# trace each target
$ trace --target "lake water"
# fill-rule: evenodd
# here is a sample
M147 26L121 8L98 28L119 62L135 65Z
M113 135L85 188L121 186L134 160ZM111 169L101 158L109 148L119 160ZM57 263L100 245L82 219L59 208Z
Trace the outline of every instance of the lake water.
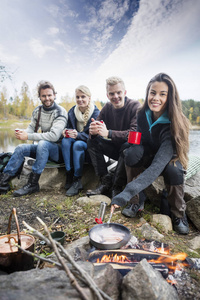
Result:
M14 129L9 128L3 129L0 128L0 153L3 152L13 152L17 145L23 143L23 141L20 141L16 139L14 133ZM200 130L191 130L190 133L190 149L189 154L191 155L200 156ZM31 141L28 142L31 143Z

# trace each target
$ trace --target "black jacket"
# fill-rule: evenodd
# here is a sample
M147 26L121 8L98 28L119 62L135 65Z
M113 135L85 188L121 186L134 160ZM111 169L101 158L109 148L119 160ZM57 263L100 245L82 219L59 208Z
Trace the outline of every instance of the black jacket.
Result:
M111 204L116 204L120 206L123 206L127 204L127 202L131 200L131 198L146 188L160 175L166 166L171 160L174 154L176 153L174 143L170 131L170 123L163 122L162 119L159 120L150 127L145 112L139 112L137 120L137 130L142 133L141 142L144 149L144 156L152 156L152 161L149 167L143 172L134 180L127 184L123 192L114 197ZM133 156L134 154L134 146L133 148Z

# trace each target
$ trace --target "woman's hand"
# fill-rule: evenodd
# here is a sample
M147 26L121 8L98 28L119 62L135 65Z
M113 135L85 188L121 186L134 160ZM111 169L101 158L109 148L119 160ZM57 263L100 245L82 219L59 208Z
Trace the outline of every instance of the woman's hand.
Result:
M68 132L67 132L70 138L76 139L78 135L78 133L76 129L72 129L74 130L68 130Z
M65 128L62 133L65 138L66 136L66 132L67 128Z
M111 213L114 213L114 211L116 208L120 208L120 206L116 204L112 205L111 206Z

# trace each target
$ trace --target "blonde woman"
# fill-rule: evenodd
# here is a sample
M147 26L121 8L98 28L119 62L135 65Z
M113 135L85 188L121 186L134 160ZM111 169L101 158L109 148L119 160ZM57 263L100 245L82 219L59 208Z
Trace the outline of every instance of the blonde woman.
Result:
M89 134L89 126L91 122L91 118L96 119L99 113L99 109L91 102L91 93L88 87L81 85L75 89L76 105L71 108L68 113L68 120L67 127L63 131L62 147L62 151L66 169L66 196L72 196L78 194L83 188L81 181L82 174L83 170L83 166L85 161L85 153L87 149L87 141Z

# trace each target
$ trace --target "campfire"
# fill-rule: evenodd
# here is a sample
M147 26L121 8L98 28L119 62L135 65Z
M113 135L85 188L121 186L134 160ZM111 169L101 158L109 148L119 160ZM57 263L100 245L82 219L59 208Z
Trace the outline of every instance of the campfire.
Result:
M118 270L123 276L133 269L141 260L145 258L152 267L160 272L165 279L169 282L174 283L172 277L176 270L179 270L185 266L188 266L187 255L184 253L179 253L175 255L170 255L169 247L161 242L160 247L154 247L152 241L147 247L147 244L140 246L140 248L144 248L146 249L133 249L128 246L128 248L115 250L99 250L95 249L89 253L88 261L92 262L95 265L99 265L110 264L113 268ZM150 248L148 250L145 248Z

